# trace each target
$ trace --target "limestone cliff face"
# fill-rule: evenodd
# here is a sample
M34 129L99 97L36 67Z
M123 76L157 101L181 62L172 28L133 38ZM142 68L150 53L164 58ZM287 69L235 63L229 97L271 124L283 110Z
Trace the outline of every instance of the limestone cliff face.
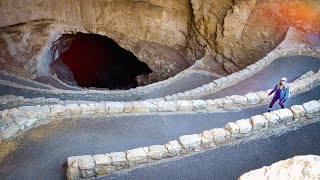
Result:
M292 26L302 31L320 34L320 3L316 0L197 0L81 0L0 0L0 52L1 70L21 73L29 77L33 77L38 74L48 73L48 65L51 61L50 48L53 42L59 38L61 34L81 32L99 34L110 37L122 47L130 51L140 60L147 63L153 72L148 78L154 81L162 80L174 75L190 66L198 59L202 58L206 54L213 56L215 61L229 72L234 72L254 62L265 55L277 45L285 34L287 27ZM59 55L60 51L55 56Z
M31 26L28 22L33 21L41 20L45 23L51 22L50 27L57 27L59 30L62 24L66 29L64 32L70 33L69 28L74 30L70 32L81 32L100 34L111 38L124 48L132 52L142 61L146 62L154 72L153 76L157 80L162 80L174 75L190 66L196 59L201 58L202 54L196 55L194 50L188 46L191 43L196 46L190 37L191 31L191 3L187 0L177 0L173 1L161 0L141 0L137 1L119 0L96 0L92 1L82 0L23 0L18 0L14 2L8 0L0 1L0 21L1 31L4 35L10 33L9 26L21 23L28 23L25 25L20 25L20 29ZM52 34L48 33L48 28L43 28L35 31L40 39L49 39ZM16 61L21 61L6 53L1 53L1 57L6 60L10 59ZM12 43L6 37L2 36L3 43L8 45ZM29 56L37 57L37 52L32 52ZM46 46L47 41L42 41L42 47ZM30 41L31 44L38 43ZM33 70L28 73L33 73Z
M302 1L298 0L291 1L287 0L274 0L270 1L260 0L225 0L221 1L201 0L192 0L196 32L200 43L209 51L224 68L230 72L236 71L254 62L265 55L277 45L285 34L287 27L294 26L300 30L319 34L319 20L320 14L319 9L320 4L315 1L311 0Z

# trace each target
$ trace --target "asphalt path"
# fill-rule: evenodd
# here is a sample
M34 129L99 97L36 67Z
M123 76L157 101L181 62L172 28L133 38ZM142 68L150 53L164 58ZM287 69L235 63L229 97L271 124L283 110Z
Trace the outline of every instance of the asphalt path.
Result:
M320 68L320 59L309 56L300 56L296 55L294 56L290 56L282 57L268 65L265 69L258 72L252 76L232 86L215 93L206 96L202 99L214 99L232 95L242 95L250 92L254 92L262 90L272 89L279 81L283 77L287 77L289 82L291 82L311 70L317 72ZM149 93L145 93L134 95L127 97L103 97L99 95L93 95L86 97L80 94L78 97L66 96L56 96L52 94L28 91L9 87L1 86L0 84L0 95L12 94L18 96L23 96L27 98L42 97L50 98L51 97L56 97L62 100L79 100L102 101L128 101L162 97L189 90L210 82L214 80L214 77L203 76L192 74L185 77L158 89L156 89Z
M163 97L181 92L187 91L211 82L216 79L214 76L207 75L203 75L198 73L190 73L185 76L158 88L159 87L153 88L149 93L142 93L134 94L130 96L107 96L95 95L93 94L87 97L80 94L77 96L70 96L66 95L58 96L45 92L33 91L29 91L21 89L0 85L0 96L3 95L12 94L18 96L23 96L26 98L32 98L41 97L52 98L56 97L62 100L79 100L102 101L130 101L147 99ZM123 91L123 94L126 94L126 91ZM26 85L26 81L22 84Z
M232 146L226 146L215 149L211 149L202 153L197 154L181 159L173 161L165 162L158 164L151 164L125 173L117 174L102 178L99 179L109 180L114 179L129 180L154 179L154 180L161 179L173 180L186 179L204 180L206 179L229 180L236 180L240 176L248 171L261 168L264 166L269 166L276 162L290 158L297 155L306 155L311 154L316 155L320 155L320 122L308 125L297 130L286 133L279 136L273 136L266 139L259 139Z
M243 95L249 92L255 92L269 89L273 89L279 82L282 77L286 77L289 83L295 80L307 72L310 71L318 72L320 68L320 59L315 57L307 56L285 56L287 57L282 57L276 60L271 63L265 68L257 73L243 80L232 86L226 88L215 93L206 96L202 99L215 99L233 95Z
M65 179L65 170L62 166L67 157L76 155L93 154L128 150L133 148L165 143L171 140L176 139L181 135L199 133L207 129L218 127L222 127L228 122L250 117L250 116L263 113L267 110L267 105L263 105L240 110L238 111L207 113L183 114L166 114L97 118L85 118L81 119L56 121L33 129L27 132L12 142L11 151L0 161L0 179L44 179ZM264 90L272 88L282 76L285 76L291 81L299 77L303 74L310 70L318 71L320 64L319 59L305 56L293 56L281 58L270 64L266 69L261 71L244 81L242 81L232 87L227 88L212 98L224 97L225 95L229 95L245 93L252 91ZM320 87L316 87L310 91L291 98L286 103L287 107L296 104L301 104L308 101L316 99L320 99ZM44 94L23 91L12 88L0 88L0 94L5 94L24 93L25 97L40 97ZM184 179L193 179L193 177L198 177L197 179L210 176L189 176L187 174ZM0 152L9 150L1 143ZM242 154L252 156L250 152L243 150ZM320 144L318 140L315 141L310 137L310 143L316 143ZM119 179L126 178L126 174L115 178ZM142 170L145 171L145 176L148 180L148 171ZM227 169L223 170L220 168L222 174L226 173ZM212 166L204 166L204 171ZM287 148L280 148L281 151L287 151ZM229 154L220 157L227 159ZM180 171L188 172L188 168ZM177 177L171 172L172 178ZM259 163L255 160L250 163ZM275 109L279 107L275 103ZM61 99L69 97L58 97ZM91 101L95 98L89 97ZM313 146L306 146L307 149ZM137 177L141 176L137 173Z
M205 130L218 127L223 127L226 123L266 112L268 105L263 105L235 111L226 112L183 114L164 114L133 116L106 117L104 118L87 118L71 120L72 119L52 122L46 125L40 126L29 131L13 142L15 148L0 162L0 179L41 179L46 176L46 179L65 179L65 169L62 168L62 164L66 161L66 158L74 155L97 154L111 152L123 151L139 147L143 147L156 144L163 144L171 140L178 139L180 135L199 133ZM308 101L316 99L320 99L320 85L306 93L290 98L287 102L286 106L291 106L295 104L301 104ZM6 149L3 144L0 144L0 152ZM248 156L251 156L250 152L244 151ZM275 104L275 109L279 107ZM281 150L286 151L286 149Z

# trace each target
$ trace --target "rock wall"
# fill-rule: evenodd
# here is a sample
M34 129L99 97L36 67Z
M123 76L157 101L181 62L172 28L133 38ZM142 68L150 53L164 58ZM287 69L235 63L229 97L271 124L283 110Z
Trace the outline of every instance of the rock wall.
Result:
M41 20L45 25L49 22L52 27L63 27L64 32L70 32L64 28L75 30L71 32L82 32L99 34L107 36L111 38L124 48L132 52L142 61L147 63L154 72L153 78L157 80L162 80L174 75L190 66L195 60L200 58L202 54L197 55L193 54L192 48L188 48L191 30L191 4L189 0L177 1L160 1L156 0L134 1L121 0L117 1L109 0L82 1L74 0L48 0L44 1L18 0L13 3L9 0L0 1L0 18L1 36L4 47L0 49L9 49L7 46L11 45L18 46L22 40L19 35L12 34L10 25L18 25L19 32L35 24L29 22ZM10 64L17 62L23 63L31 60L38 56L41 50L35 50L32 52L23 50L22 54L26 54L29 56L22 59L13 56L12 53L1 52L0 57ZM52 29L47 27L43 27L40 29L36 30L37 38L43 39L41 48L52 42L47 40L52 38ZM18 42L12 42L7 40L4 34L9 34L18 40ZM27 42L27 46L37 44L38 39L33 39ZM31 70L25 68L29 74L34 75L36 70ZM53 38L56 40L59 36L57 35ZM30 29L26 33L34 30Z
M291 1L285 0L273 0L269 1L261 0L225 0L221 1L201 0L192 0L193 7L194 21L197 37L201 45L205 46L206 50L210 52L223 67L230 72L235 72L254 62L264 56L280 43L285 34L287 27L292 26L299 28L299 30L311 33L319 33L319 20L320 14L319 10L320 6L317 1L311 0L301 1L303 0L295 0Z
M147 78L157 81L165 79L178 73L190 66L198 59L202 58L206 53L212 56L225 69L231 73L239 70L263 57L281 42L288 27L293 26L302 31L319 34L320 20L320 6L317 0L223 0L219 1L205 0L137 0L133 1L123 0L94 0L90 1L82 0L15 0L1 0L0 5L0 53L1 69L33 78L37 75L42 75L48 73L48 65L50 61L50 48L52 44L63 33L72 33L79 32L99 34L110 37L122 47L132 52L140 60L147 63L154 72ZM218 66L215 62L212 66Z

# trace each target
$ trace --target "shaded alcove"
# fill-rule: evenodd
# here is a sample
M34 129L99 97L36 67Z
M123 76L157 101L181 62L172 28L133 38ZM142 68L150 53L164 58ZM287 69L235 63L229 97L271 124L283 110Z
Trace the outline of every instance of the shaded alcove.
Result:
M130 89L138 86L138 82L136 81L136 77L143 74L147 74L152 72L146 63L140 61L130 52L122 48L113 40L107 37L95 34L90 34L79 33L75 34L64 34L55 44L55 48L62 52L57 60L53 62L54 66L53 67L57 74L58 78L62 76L61 80L67 79L63 77L68 77L69 85L72 78L78 86L85 87L92 87L114 89Z

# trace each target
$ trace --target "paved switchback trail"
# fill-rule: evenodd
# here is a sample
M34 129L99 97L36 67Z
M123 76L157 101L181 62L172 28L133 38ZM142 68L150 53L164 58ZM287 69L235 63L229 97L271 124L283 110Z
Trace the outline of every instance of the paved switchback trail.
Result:
M279 83L279 82L282 77L286 77L289 83L295 80L304 74L309 71L313 71L315 72L319 71L320 67L320 60L319 58L304 56L287 56L278 59L274 61L265 68L257 73L246 79L241 81L234 85L217 92L206 96L202 99L215 99L228 96L235 95L243 95L249 92L255 92L269 89L273 89L275 85Z
M205 113L160 114L154 115L149 115L95 118L69 119L50 123L31 130L11 142L0 144L0 151L7 152L0 163L0 179L40 179L44 177L47 179L65 179L65 170L62 166L67 157L76 155L95 154L120 151L157 144L163 144L182 135L198 133L204 130L218 127L222 127L229 122L244 118L248 118L254 115L264 113L267 109L267 105L262 105L248 108L236 111ZM320 154L315 148L320 149L314 144L320 144L318 139L312 133L320 132L319 122L302 129L300 134L305 134L304 136L309 139L303 148L296 145L290 154L282 153L288 150L290 143L276 148L279 153L271 153L268 149L262 147L274 146L280 142L284 142L283 139L275 139L272 137L269 144L261 145L261 150L257 147L266 140L259 140L251 142L247 145L242 145L235 147L225 147L214 150L210 150L193 157L183 159L182 162L187 165L194 161L198 167L193 167L190 172L200 172L193 177L210 177L209 174L200 174L206 172L215 175L220 171L220 175L239 166L237 163L231 167L229 162L233 160L238 163L242 163L239 159L247 160L249 162L259 161L253 166L249 163L244 163L243 167L239 168L234 174L230 173L231 178L238 176L241 172L256 166L266 165L292 154L306 153ZM267 71L261 71L252 77L259 83L259 87L263 90L272 88L282 76L288 77L289 81L293 80L310 70L316 71L320 68L320 63L319 59L309 57L295 56L297 62L293 63L292 57L282 58L272 64L281 62L285 64L289 61L296 65L289 67L296 69L296 72L289 71L285 74L281 74L284 70L274 71L271 76ZM139 169L129 172L132 174L121 174L108 177L116 179L127 179L131 175L135 178L154 179L166 179L166 176L155 176L157 172L151 169L159 169L158 173L166 172L165 166L171 167L173 171L168 171L168 175L181 171L181 177L192 178L188 173L188 166L178 165L173 161L168 163L147 167L149 170L143 169ZM315 99L320 99L320 87L318 86L307 92L291 98L286 105L290 106L303 103ZM295 136L291 134L299 131L295 131L281 136L293 140L287 142L294 142ZM219 157L214 167L209 160L205 161L204 156L212 160ZM264 161L258 158L264 154L273 157ZM245 85L241 82L233 86L241 89ZM200 161L204 161L203 168L201 169ZM214 171L208 171L212 167L212 169L220 167ZM249 87L245 92L249 89L252 91L257 91ZM219 152L226 152L220 156ZM313 67L308 67L310 62ZM275 109L280 108L275 104ZM267 76L269 81L264 80ZM277 67L281 66L277 63ZM234 154L238 152L238 156Z
M110 177L99 178L99 180L112 180L116 179L127 180L156 179L218 179L235 180L243 174L254 169L258 169L264 166L268 166L276 162L290 158L296 155L306 155L311 154L316 155L320 155L320 122L308 125L297 130L278 136L272 136L266 139L259 139L233 146L226 146L215 149L211 149L202 153L197 154L178 160L166 162L155 165L148 165L144 167L135 169L126 173L122 173L109 176Z
M318 71L320 68L320 59L314 57L293 55L295 56L288 56L279 58L268 65L265 69L258 72L251 77L241 81L234 85L223 90L206 96L204 99L213 99L233 95L238 95L245 94L251 91L254 92L262 90L272 89L282 77L287 77L289 82L294 80L309 71ZM154 98L158 98L189 90L208 83L214 80L215 78L207 76L203 76L192 74L184 78L180 78L177 81L159 89L157 89L149 93L145 93L129 96L131 97L101 97L93 95L88 97L81 95L79 97L61 96L56 96L52 94L27 91L10 87L0 86L0 95L12 94L18 96L23 96L27 98L44 97L50 98L51 97L55 97L64 100L79 100L102 101L127 101L140 100Z
M157 144L163 144L171 140L178 139L180 135L199 133L205 130L218 127L222 127L229 122L244 118L248 118L254 115L264 113L267 109L267 105L263 105L236 111L213 113L173 114L165 114L98 118L86 118L73 120L72 119L52 122L29 131L13 142L15 150L8 154L0 164L0 179L26 179L38 179L41 177L48 177L48 179L62 179L65 172L62 166L67 157L76 155L95 154L120 151ZM288 102L287 106L291 106L295 104L301 104L308 101L316 99L320 99L320 85L310 91L291 98ZM283 147L280 151L286 151L286 147ZM313 148L311 146L308 152L312 152ZM251 156L250 151L245 154ZM275 109L280 108L275 105Z

